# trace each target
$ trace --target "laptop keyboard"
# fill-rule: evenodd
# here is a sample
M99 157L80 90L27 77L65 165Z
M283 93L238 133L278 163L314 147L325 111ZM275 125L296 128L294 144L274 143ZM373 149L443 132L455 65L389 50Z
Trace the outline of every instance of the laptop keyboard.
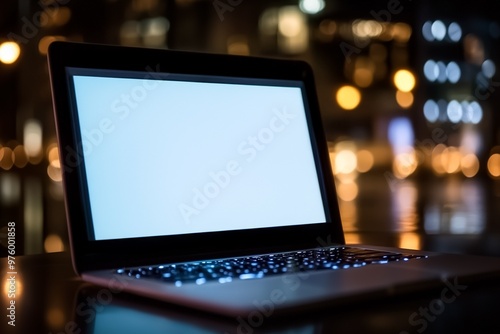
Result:
M140 279L145 278L162 280L180 286L187 283L203 284L210 281L216 281L224 283L237 279L256 279L283 273L322 270L335 270L361 267L372 264L383 264L398 261L407 261L413 259L425 258L428 256L373 250L355 247L341 247L321 248L308 250L255 256L223 259L177 264L170 264L137 268L126 268L118 269L116 273Z

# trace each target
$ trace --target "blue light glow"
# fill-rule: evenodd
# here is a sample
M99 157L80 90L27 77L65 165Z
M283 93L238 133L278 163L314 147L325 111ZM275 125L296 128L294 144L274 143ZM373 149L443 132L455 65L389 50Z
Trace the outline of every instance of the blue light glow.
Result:
M441 83L444 83L447 79L446 66L443 61L438 61L437 64L438 72L437 81Z
M437 104L434 100L427 100L424 105L423 109L425 118L430 122L432 123L436 122L439 117L439 108Z
M483 75L486 77L491 79L494 76L496 72L496 68L495 64L492 60L488 59L484 61L481 67Z
M432 42L434 41L434 35L433 37L431 26L432 28L432 23L429 21L428 21L424 23L422 27L422 32L423 36L427 41Z
M446 68L446 75L451 83L457 83L460 79L461 75L461 71L460 68L457 63L452 61L452 62L449 63Z
M425 64L424 65L424 69L423 67L425 77L431 82L434 82L437 78L439 74L439 69L435 61L433 60L427 60Z
M446 35L446 27L442 21L438 20L437 20L433 22L431 26L431 31L434 38L439 41L442 41Z
M453 100L448 103L447 110L447 115L449 119L452 123L459 123L462 118L463 110L462 112L462 107L458 101L454 100Z
M462 35L462 30L459 24L455 22L453 22L449 25L448 30L448 36L453 42L457 42L461 39Z

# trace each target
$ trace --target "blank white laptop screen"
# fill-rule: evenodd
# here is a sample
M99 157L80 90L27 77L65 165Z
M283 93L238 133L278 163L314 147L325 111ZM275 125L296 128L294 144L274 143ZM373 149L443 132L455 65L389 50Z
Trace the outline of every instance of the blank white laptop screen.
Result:
M73 75L74 88L95 240L142 237L307 224L325 222L325 212L306 120L301 82L279 82L270 80L253 82L231 78L170 75L165 79L153 78L114 76L83 75L81 70Z

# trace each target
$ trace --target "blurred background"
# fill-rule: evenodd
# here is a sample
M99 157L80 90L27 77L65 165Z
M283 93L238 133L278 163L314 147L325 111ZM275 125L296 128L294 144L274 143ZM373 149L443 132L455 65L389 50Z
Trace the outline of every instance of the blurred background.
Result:
M47 46L54 40L63 40L299 59L308 61L315 71L322 116L327 136L347 243L364 243L460 253L500 255L500 31L499 2L479 0L473 2L390 0L378 1L311 0L271 1L232 0L17 0L3 0L0 4L0 227L1 256L5 254L7 222L16 222L17 255L69 250L59 164L46 59ZM130 152L132 164L142 152Z

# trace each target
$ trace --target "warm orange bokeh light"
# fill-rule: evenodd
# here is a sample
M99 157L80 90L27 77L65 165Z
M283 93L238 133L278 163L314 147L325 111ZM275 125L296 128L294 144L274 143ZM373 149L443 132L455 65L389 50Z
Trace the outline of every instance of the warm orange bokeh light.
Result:
M498 153L494 153L496 154L491 155L489 159L487 164L488 170L491 176L496 177L494 178L500 177L500 154Z

